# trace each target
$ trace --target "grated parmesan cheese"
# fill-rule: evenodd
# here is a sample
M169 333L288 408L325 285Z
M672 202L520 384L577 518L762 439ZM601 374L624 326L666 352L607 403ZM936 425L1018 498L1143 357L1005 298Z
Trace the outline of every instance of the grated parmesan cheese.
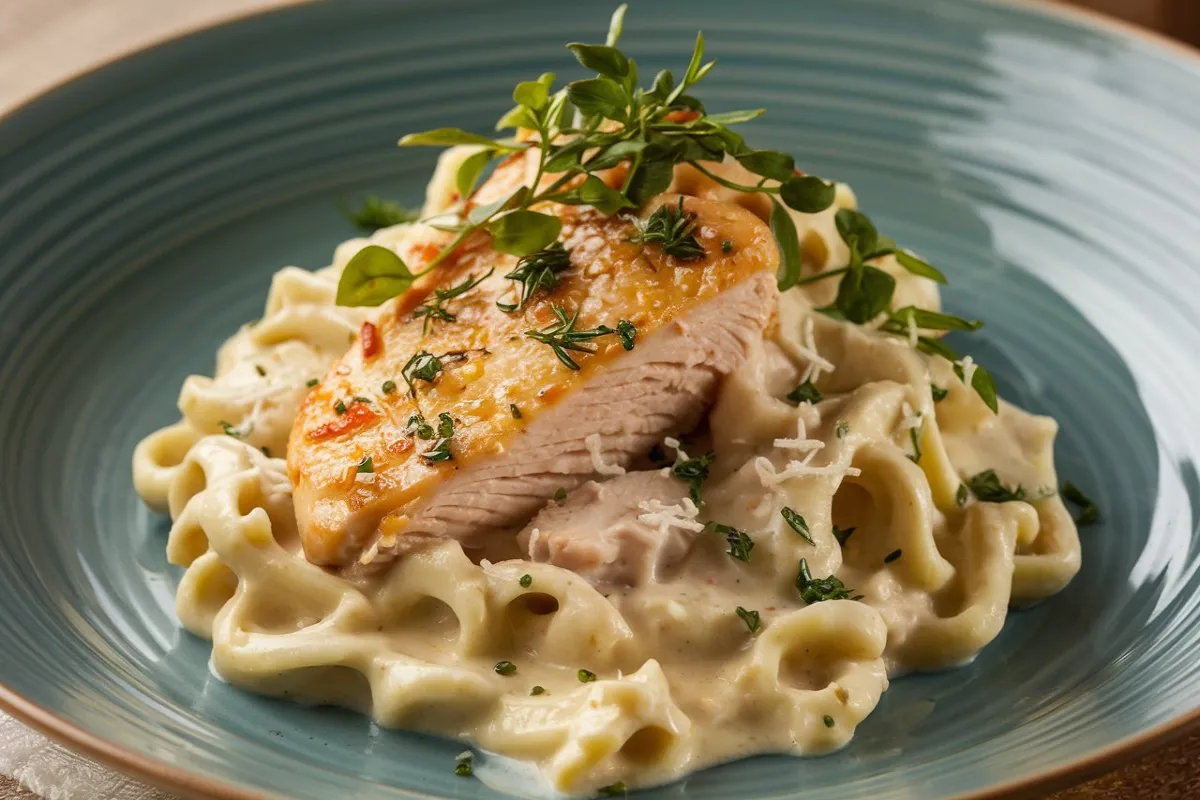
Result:
M594 471L601 475L622 475L626 472L625 468L617 464L606 463L603 458L601 436L597 433L592 433L587 436L584 441L590 455Z
M977 368L971 356L967 355L962 358L957 364L962 369L962 381L965 386L970 387L973 381L973 377Z
M375 473L356 473L355 478L355 483L370 484L375 483Z
M820 376L822 372L831 372L835 370L835 365L820 355L815 344L813 316L809 315L805 320L804 333L804 345L796 345L797 351L810 361L801 377L801 382L810 381L815 382Z
M658 500L654 499L639 502L638 507L644 512L638 516L638 520L647 524L656 526L660 534L666 534L671 526L695 532L701 532L705 525L697 520L699 509L690 498L684 497L679 505L667 505Z
M906 400L902 405L902 417L900 423L900 430L903 431L921 427L922 423L922 413L914 410Z
M797 416L797 436L793 438L776 438L773 443L776 448L796 450L802 452L809 452L825 448L825 444L822 440L808 438L805 420L803 416Z
M759 455L755 461L755 469L762 485L766 488L772 489L785 481L799 477L831 477L858 476L862 471L845 463L833 463L821 466L813 466L810 462L817 451L813 451L802 461L793 460L781 471L777 471L770 460Z

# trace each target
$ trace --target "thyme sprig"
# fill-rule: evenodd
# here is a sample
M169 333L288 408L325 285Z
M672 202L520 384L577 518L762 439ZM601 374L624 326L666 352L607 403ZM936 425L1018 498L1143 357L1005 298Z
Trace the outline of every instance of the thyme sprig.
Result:
M635 224L637 231L629 240L638 244L657 244L665 253L683 261L693 260L705 256L707 252L695 236L696 223L695 215L684 211L684 197L680 196L677 207L665 203L643 221Z
M522 311L539 290L552 291L558 284L559 276L571 266L570 251L557 241L544 248L521 258L516 267L503 277L519 284L519 302L509 304L497 300L497 306L504 311L509 313Z
M489 269L486 273L478 277L471 275L456 285L446 288L435 288L432 300L415 308L412 313L414 319L424 318L422 333L427 334L430 326L434 320L441 320L447 322L454 322L458 319L455 314L446 310L445 303L450 300L462 296L477 286L493 274L494 269Z
M583 343L597 338L616 333L613 329L603 325L588 330L576 330L576 325L579 314L578 308L569 318L563 306L556 305L551 308L557 319L557 323L543 329L526 331L525 335L537 341L548 345L561 363L572 370L579 370L580 366L567 351L591 354L595 352L595 347Z

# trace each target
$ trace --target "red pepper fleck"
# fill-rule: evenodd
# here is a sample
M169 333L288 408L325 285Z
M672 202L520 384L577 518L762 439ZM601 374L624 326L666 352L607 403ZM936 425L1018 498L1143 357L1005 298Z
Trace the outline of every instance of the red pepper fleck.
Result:
M362 349L364 358L370 358L377 354L381 348L381 342L378 331L375 325L368 321L364 321L361 327L360 338L362 345Z
M311 441L319 441L349 432L365 425L379 416L366 405L360 402L353 402L347 409L345 413L332 420L306 433L306 438Z
M681 109L669 112L664 118L667 122L679 124L683 124L694 120L700 117L700 112L688 109Z

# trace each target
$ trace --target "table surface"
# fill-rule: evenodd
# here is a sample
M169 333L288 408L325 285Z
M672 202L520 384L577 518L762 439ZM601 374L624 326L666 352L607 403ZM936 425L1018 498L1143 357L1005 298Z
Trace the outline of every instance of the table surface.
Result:
M93 65L182 30L285 3L289 0L188 0L182 3L159 0L3 0L0 4L0 112L43 89ZM1103 777L1052 795L1048 800L1181 800L1200 797L1200 733L1180 739ZM1070 0L1075 4L1117 16L1200 46L1200 0ZM40 800L11 779L0 775L0 800Z

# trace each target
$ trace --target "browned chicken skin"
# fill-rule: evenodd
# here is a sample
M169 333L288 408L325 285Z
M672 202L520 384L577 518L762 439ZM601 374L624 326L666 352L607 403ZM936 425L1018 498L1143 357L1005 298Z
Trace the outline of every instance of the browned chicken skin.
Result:
M560 489L570 490L597 475L596 463L627 467L663 438L694 426L710 403L721 376L738 366L773 314L778 256L772 234L759 216L733 202L687 196L682 207L697 220L696 235L706 255L682 262L655 245L630 242L636 230L633 213L606 217L589 207L555 205L541 210L560 215L571 264L551 292L540 291L522 311L506 312L496 302L515 303L520 284L505 278L518 259L494 251L485 233L469 240L409 292L383 305L377 326L369 327L302 404L289 441L288 462L306 557L316 564L384 563L397 551L432 537L452 537L473 548L491 533L517 530ZM577 331L629 321L637 328L636 348L627 353L616 334L593 339L595 354L571 353L581 369L574 371L561 364L550 347L524 334L555 324L554 305L577 317ZM439 287L448 287L492 271L490 277L446 305L458 319L428 323L412 314ZM410 420L417 414L435 429L443 413L454 421L448 461L429 459L437 439L421 439ZM473 200L480 203L503 195L524 178L525 165L519 157L501 166ZM419 352L440 356L444 366L433 382L413 380L414 398L402 376L404 366ZM713 192L693 174L676 178L684 191ZM670 193L651 201L640 213L643 218L679 197ZM357 478L357 466L370 457L374 477ZM583 442L592 433L600 434L597 456Z

